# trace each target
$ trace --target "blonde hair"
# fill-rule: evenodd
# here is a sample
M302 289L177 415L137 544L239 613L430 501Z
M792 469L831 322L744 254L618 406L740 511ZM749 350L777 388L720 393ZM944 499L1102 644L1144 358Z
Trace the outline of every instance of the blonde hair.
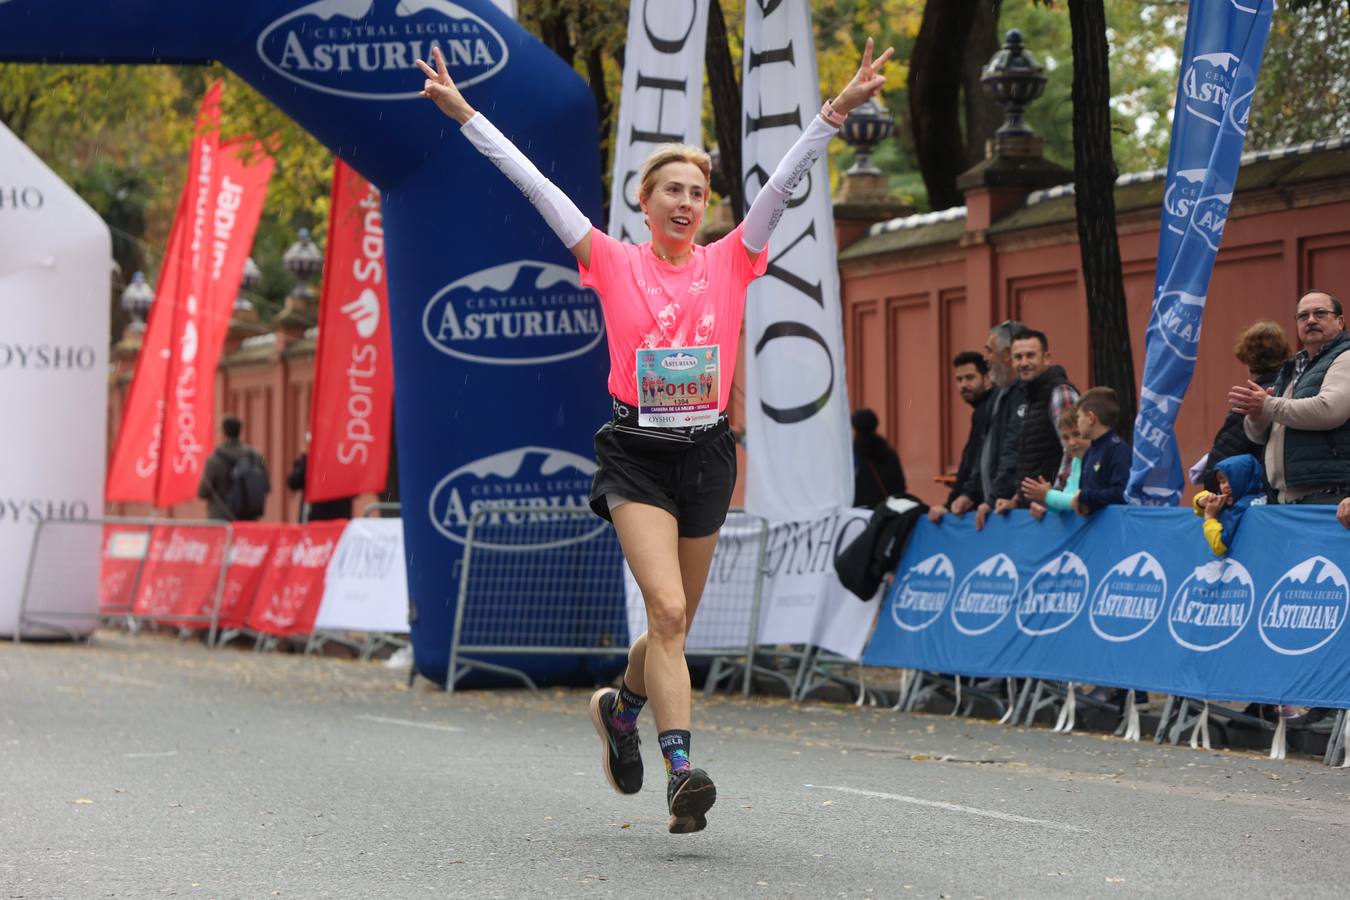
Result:
M704 177L706 185L711 181L711 161L709 155L703 150L694 146L679 144L665 144L657 147L643 164L638 197L639 201L648 199L656 188L657 174L662 167L672 162L683 162L691 164L700 170Z

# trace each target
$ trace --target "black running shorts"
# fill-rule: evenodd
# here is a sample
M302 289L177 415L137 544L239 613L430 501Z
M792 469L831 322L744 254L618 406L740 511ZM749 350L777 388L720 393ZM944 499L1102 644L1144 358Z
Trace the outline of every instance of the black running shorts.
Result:
M611 522L609 495L662 508L676 518L680 537L703 537L717 532L725 521L737 475L735 440L723 415L716 424L693 428L638 428L635 409L615 400L613 419L602 427L595 436L597 467L589 502L594 513Z

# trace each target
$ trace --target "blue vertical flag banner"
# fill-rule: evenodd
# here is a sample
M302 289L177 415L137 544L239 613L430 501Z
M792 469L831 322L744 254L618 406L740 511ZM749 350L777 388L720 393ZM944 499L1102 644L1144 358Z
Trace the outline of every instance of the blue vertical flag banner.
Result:
M1272 17L1273 0L1192 0L1177 92L1160 232L1154 302L1145 340L1145 362L1134 440L1132 471L1125 495L1131 504L1175 505L1184 489L1175 430L1176 417L1194 372L1207 291L1236 183L1252 100Z

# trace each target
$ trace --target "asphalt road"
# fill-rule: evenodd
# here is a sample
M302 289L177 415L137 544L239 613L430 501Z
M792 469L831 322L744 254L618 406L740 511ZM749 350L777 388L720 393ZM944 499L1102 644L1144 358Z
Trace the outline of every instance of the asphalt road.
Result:
M1247 752L1208 752L850 706L720 698L696 701L692 758L715 777L720 793L706 833L668 835L659 754L646 716L648 784L637 797L618 796L605 785L582 691L503 691L447 695L377 664L205 648L163 637L101 633L93 646L0 644L0 898L203 897L1129 897L1140 895L1345 897L1350 879L1350 771L1330 770L1308 757L1275 762Z

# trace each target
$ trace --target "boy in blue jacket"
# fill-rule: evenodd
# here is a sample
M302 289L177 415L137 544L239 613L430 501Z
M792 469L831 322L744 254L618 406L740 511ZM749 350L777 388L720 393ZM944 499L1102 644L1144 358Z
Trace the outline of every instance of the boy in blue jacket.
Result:
M1091 442L1082 460L1079 489L1073 500L1073 510L1085 516L1104 506L1125 503L1124 490L1128 480L1131 457L1130 448L1114 431L1119 419L1120 405L1116 392L1108 387L1096 387L1083 394L1077 406L1078 428L1081 438Z

